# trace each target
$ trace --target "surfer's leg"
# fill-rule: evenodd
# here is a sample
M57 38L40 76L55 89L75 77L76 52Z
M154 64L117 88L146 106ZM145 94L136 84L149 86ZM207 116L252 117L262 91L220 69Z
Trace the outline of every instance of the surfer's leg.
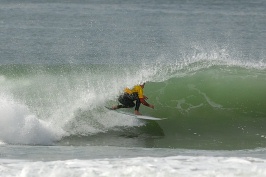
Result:
M138 111L139 111L140 103L141 105L140 99L137 99L136 102L135 110Z
M135 106L135 102L134 104L133 100L130 99L127 94L123 94L125 95L120 95L118 99L118 101L123 105L118 105L113 107L113 109L128 108L134 107Z

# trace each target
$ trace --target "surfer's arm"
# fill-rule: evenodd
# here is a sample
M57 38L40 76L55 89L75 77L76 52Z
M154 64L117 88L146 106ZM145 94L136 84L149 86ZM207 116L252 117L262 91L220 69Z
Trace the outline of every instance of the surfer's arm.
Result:
M151 108L154 108L154 106L150 104L145 101L145 98L140 98L140 102L144 105Z

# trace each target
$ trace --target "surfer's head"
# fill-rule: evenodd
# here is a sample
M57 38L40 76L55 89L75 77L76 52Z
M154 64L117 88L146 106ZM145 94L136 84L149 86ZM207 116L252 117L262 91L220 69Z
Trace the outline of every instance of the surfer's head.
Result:
M139 84L143 89L145 85L145 82L143 82Z

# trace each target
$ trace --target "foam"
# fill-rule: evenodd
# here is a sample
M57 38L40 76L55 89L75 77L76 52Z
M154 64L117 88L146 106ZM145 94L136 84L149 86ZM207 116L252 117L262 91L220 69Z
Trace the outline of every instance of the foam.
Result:
M264 159L253 158L249 157L222 157L190 156L171 156L169 157L163 157L159 158L155 157L117 158L113 159L77 160L53 161L46 162L36 161L34 162L22 160L6 160L4 159L0 160L1 164L0 169L3 176L48 176L55 176L59 177L64 176L81 176L85 177L90 176L90 177L97 176L146 176L163 176L167 177L184 176L200 176L204 177L217 176L265 176L266 172L265 165L266 163Z
M1 128L0 135L0 141L11 144L42 144L46 145L51 144L55 141L59 139L63 131L54 131L53 127L47 122L38 119L35 115L30 112L26 106L15 101L11 98L4 95L0 95L0 130Z

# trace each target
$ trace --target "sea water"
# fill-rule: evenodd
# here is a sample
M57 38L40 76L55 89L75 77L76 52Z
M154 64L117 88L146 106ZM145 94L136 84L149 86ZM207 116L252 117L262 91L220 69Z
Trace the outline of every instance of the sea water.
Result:
M246 1L212 0L166 1L156 0L152 1L58 0L54 1L44 0L8 0L1 0L0 5L0 133L0 176L266 176L266 91L266 44L266 4L264 0ZM140 109L142 114L167 119L160 121L142 121L104 108L117 104L117 98L124 88L146 81L144 92L148 102L155 105L154 111L142 105ZM132 108L124 111L133 112Z

